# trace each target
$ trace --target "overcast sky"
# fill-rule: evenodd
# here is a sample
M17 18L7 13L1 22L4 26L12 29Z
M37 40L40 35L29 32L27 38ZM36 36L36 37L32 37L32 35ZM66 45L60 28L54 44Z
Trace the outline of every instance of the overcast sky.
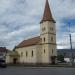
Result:
M45 1L47 0L0 0L0 46L7 47L9 49L13 49L14 47L15 46L25 39L40 35L40 22L43 15L45 5ZM75 43L75 0L49 0L49 2L52 13L53 16L56 21L56 25L57 37L57 43L58 47L56 48L70 48L69 41L69 37L68 33L69 29L68 31L69 28L68 27L70 23L71 28L70 28L72 36L73 47L73 49L75 45L74 41Z

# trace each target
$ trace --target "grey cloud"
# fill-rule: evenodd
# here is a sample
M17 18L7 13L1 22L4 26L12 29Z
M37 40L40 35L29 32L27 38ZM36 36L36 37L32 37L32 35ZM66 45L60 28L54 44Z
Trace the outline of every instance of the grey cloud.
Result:
M0 43L1 47L2 45L6 46L11 49L12 48L20 42L25 39L29 37L35 36L39 35L40 31L40 27L39 22L41 20L43 13L44 9L43 11L44 8L45 0L0 0L0 35L1 35L0 39ZM51 8L53 15L53 16L55 19L57 23L56 22L57 30L57 42L61 42L60 36L61 34L62 33L62 35L66 34L61 32L63 31L60 30L62 30L61 26L62 28L62 24L61 22L62 18L69 17L71 18L72 16L72 18L75 17L75 2L71 0L53 0L49 1L50 3ZM65 40L65 38L61 38L64 40ZM63 48L62 45L61 48ZM30 27L31 29L28 28ZM73 28L74 30L74 27Z

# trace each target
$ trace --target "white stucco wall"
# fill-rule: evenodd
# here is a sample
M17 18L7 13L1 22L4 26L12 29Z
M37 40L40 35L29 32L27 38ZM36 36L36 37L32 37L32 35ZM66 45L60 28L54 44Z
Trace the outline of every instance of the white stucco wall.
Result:
M36 63L37 62L37 49L36 48L38 47L35 45L34 46L28 46L29 47L17 48L16 51L19 53L20 56L20 63ZM32 51L33 51L33 57L32 57ZM27 56L26 56L26 52L27 52ZM22 53L23 53L23 54ZM22 55L21 54L22 54Z
M7 54L6 57L6 62L7 64L12 63L13 63L13 58L9 56L11 55Z
M41 45L37 45L37 63L42 63L42 46Z
M42 39L42 62L45 63L51 63L50 57L53 56L57 56L57 52L56 49L57 51L56 46L56 28L55 30L56 26L55 28L55 23L47 21L42 23L41 22L40 29L40 36ZM44 50L45 48L45 52L44 54ZM45 37L45 42L44 40ZM53 41L52 39L53 37ZM44 29L44 30L43 31L43 29Z

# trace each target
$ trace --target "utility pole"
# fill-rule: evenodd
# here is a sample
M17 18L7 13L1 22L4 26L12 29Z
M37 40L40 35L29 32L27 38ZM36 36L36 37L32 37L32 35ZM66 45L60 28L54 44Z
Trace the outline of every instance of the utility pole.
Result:
M71 63L73 67L73 61L74 63L73 59L73 55L72 44L72 38L70 28L70 22L69 25L69 31L70 43L71 55Z

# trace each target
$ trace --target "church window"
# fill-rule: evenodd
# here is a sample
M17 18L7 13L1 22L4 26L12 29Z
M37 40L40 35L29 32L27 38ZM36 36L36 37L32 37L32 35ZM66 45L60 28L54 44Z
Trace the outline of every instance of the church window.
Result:
M44 29L45 31L45 26Z
M53 41L53 37L51 37L51 41Z
M45 50L44 48L44 52L45 54Z
M28 52L26 50L26 58L28 56Z
M53 32L53 27L52 30Z
M53 53L53 48L52 50L52 55Z
M53 27L50 27L50 30L53 31Z
M42 28L42 31L46 30L45 29L45 28L46 27Z
M44 37L44 41L45 43L45 39Z
M33 50L32 52L32 58L33 56Z

